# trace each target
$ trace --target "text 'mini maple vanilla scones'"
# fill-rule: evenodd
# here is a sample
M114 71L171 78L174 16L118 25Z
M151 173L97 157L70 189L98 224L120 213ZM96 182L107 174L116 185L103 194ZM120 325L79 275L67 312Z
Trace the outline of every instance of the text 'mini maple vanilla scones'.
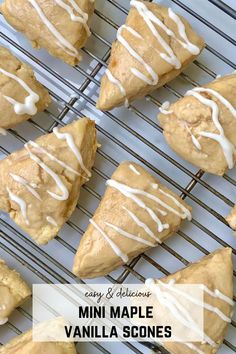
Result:
M89 28L90 20L94 11L94 0L9 0L5 0L1 6L1 11L8 23L17 30L23 33L31 42L34 48L39 49L44 48L52 55L71 65L76 65L82 59L79 51L84 45L91 33Z
M200 53L204 46L204 41L193 30L189 24L183 17L178 15L170 8L166 8L154 3L144 1L130 0L131 7L125 24L118 29L117 35L117 39L112 46L111 56L109 64L101 83L101 87L99 99L97 103L97 107L102 110L109 110L120 105L125 104L127 107L132 100L143 97L157 88L162 86L180 74Z
M0 162L0 209L9 213L11 218L39 244L45 244L56 236L58 232L63 225L70 217L75 208L78 201L81 186L88 181L91 175L91 169L94 163L95 155L97 147L95 123L87 118L82 118L62 128L54 128L53 133L39 137L35 142L31 141L25 144L23 149L12 154Z
M168 286L168 295L175 291L174 284L200 284L204 292L203 312L204 318L204 339L202 343L198 342L188 342L184 343L178 342L168 342L162 343L167 350L173 354L215 354L218 350L223 341L226 332L227 326L231 321L233 313L233 275L232 252L231 248L224 248L216 251L203 258L198 262L190 265L186 268L159 280L149 279L146 280L146 284L155 295L155 284L159 285L161 290L165 291ZM177 318L188 321L184 313L178 313L181 315ZM180 291L180 296L186 297L190 295ZM178 304L172 303L174 309ZM188 325L194 330L193 324ZM193 298L193 306L198 305L195 303ZM176 294L173 293L174 299L176 299ZM188 311L187 315L192 315ZM202 306L201 302L198 306ZM160 291L157 295L160 296Z
M156 246L172 235L179 227L183 219L191 219L191 209L181 198L164 186L139 165L129 162L123 162L116 170L107 182L107 188L104 196L94 216L90 221L90 225L81 240L74 262L73 270L74 274L82 278L92 278L105 275L131 260L148 249Z
M0 354L77 354L74 343L68 342L34 342L32 338L32 331L28 331L19 336L16 337L4 346L0 347Z
M42 111L48 106L51 101L48 91L37 81L30 66L22 62L13 55L12 55L8 49L0 46L0 108L1 112L0 119L0 128L5 129L11 128L17 124L27 120L38 112Z
M236 160L236 73L220 78L202 87L197 87L187 91L184 97L179 100L165 109L161 109L162 114L159 114L159 119L164 131L164 135L171 148L183 158L205 171L218 175L223 175L228 169L232 169Z
M8 267L4 261L0 259L0 325L5 324L8 320L8 318L15 308L16 308L26 301L31 295L31 291L27 284L22 278L19 273L14 270L8 268Z

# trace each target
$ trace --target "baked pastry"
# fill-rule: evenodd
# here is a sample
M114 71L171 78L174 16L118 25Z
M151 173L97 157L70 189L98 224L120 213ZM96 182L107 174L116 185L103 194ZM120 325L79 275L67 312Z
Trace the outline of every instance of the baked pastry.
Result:
M33 342L32 337L32 331L28 331L10 341L9 343L2 347L0 347L0 354L56 354L77 354L74 343L68 342Z
M218 175L223 175L227 169L233 168L236 158L236 77L235 73L220 78L202 87L198 87L188 91L184 97L165 109L161 109L162 114L159 114L159 119L164 131L164 135L168 143L175 152L188 161L205 171Z
M31 295L31 291L26 282L22 279L21 275L14 270L8 268L8 267L4 261L0 259L0 325L5 324L8 320L8 318L15 308L16 308L25 302Z
M232 209L230 213L226 218L226 220L230 226L233 230L236 230L236 204L233 209Z
M171 289L172 284L202 284L204 292L204 331L205 337L203 343L197 342L192 343L190 342L183 343L177 342L167 342L163 343L164 347L172 354L192 354L196 353L203 354L212 354L216 353L223 341L227 329L227 325L231 320L233 312L233 277L232 250L229 248L224 248L216 251L197 262L171 275L159 280L148 279L145 284L154 291L153 292L155 295L155 284L158 284L163 290L167 287L163 284L168 284L168 289ZM184 293L179 296L186 296Z
M111 56L109 64L101 83L101 87L99 99L97 103L97 108L104 110L109 110L120 105L124 104L128 106L130 101L143 97L157 88L162 86L180 74L196 57L200 53L204 46L204 41L193 30L187 21L181 16L176 15L171 8L166 8L154 3L144 1L130 0L131 7L125 24L118 29L117 35L117 39L112 46Z
M90 35L89 23L94 10L94 0L5 0L1 6L1 11L8 23L17 30L23 33L31 42L35 49L44 48L52 55L71 65L76 65L82 59L78 49L82 48Z
M183 219L191 219L191 209L181 198L164 186L139 165L129 162L123 162L112 175L111 179L107 181L107 188L104 196L94 216L90 221L90 225L82 238L74 260L73 273L81 278L92 278L105 275L131 260L151 247L154 247L165 240L178 230Z
M45 244L56 236L58 232L63 225L70 217L76 206L80 192L80 187L89 179L94 161L97 147L95 123L87 118L83 118L68 125L60 129L54 128L53 133L39 137L35 142L29 141L22 150L15 152L0 162L0 209L9 213L11 218L39 244Z
M0 116L0 128L7 129L12 127L21 122L25 121L35 114L44 110L50 103L51 99L47 90L37 81L31 68L31 67L23 63L9 52L5 47L0 47L0 110L5 113Z

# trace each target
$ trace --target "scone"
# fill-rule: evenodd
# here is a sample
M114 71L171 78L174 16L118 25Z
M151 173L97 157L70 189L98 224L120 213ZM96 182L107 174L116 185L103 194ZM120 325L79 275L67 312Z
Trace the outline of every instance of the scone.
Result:
M181 198L164 186L139 165L129 162L123 162L115 171L110 180L107 181L107 188L104 196L94 216L90 221L90 225L81 240L74 262L73 273L82 278L92 278L105 275L131 260L151 247L155 247L169 237L178 230L183 219L191 219L191 209Z
M226 218L226 220L230 226L233 230L236 230L236 204L233 209L232 209L230 213Z
M22 150L15 152L0 162L0 209L9 213L11 218L39 244L45 244L56 236L58 232L63 225L70 217L76 206L79 196L81 187L91 176L91 169L94 163L95 155L97 147L95 123L87 118L83 118L60 129L54 128L53 133L39 137L35 142L29 141Z
M218 350L223 341L228 324L231 320L233 311L233 276L232 251L230 248L225 248L216 251L200 260L199 262L191 264L190 266L160 280L148 279L145 284L155 292L155 283L165 290L165 285L170 289L172 284L202 284L204 292L204 330L205 338L202 343L196 342L193 343L189 342L184 343L170 342L163 343L165 348L172 354L192 354L196 353L203 354L215 354ZM181 296L187 296L184 292Z
M76 65L82 59L78 49L82 48L90 35L89 23L94 10L94 1L90 0L5 0L1 6L1 11L9 24L17 30L23 33L31 42L35 49L44 48L52 55L71 65Z
M168 143L175 152L188 161L205 171L218 175L222 175L229 169L233 168L236 158L236 73L220 78L202 87L195 88L187 92L183 98L172 104L166 109L161 109L162 113L159 116L159 120L164 130L164 135Z
M204 46L204 41L193 30L189 24L183 17L178 15L170 8L166 8L154 3L144 1L130 0L131 7L125 24L118 29L117 35L117 39L112 46L111 56L109 64L101 83L101 87L99 99L97 103L97 107L102 110L109 110L120 105L125 104L127 107L132 100L143 97L157 88L162 86L180 74L200 53Z
M25 302L31 295L31 291L26 282L22 279L21 275L14 270L8 268L8 267L4 261L0 259L0 325L5 324L8 320L8 318L15 308L16 308Z
M10 341L9 343L2 347L0 347L0 354L77 354L74 343L66 342L32 342L32 331L28 331Z
M7 129L12 127L19 123L27 120L38 112L42 111L50 104L51 99L47 90L37 81L31 68L31 67L23 63L9 52L5 47L0 47L0 108L1 112L0 121L0 128Z

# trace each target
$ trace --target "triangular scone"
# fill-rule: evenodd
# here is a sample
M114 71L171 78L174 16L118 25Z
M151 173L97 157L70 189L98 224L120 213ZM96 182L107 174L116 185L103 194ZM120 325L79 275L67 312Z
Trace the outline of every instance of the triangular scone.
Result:
M176 284L204 284L204 303L213 306L213 312L204 307L204 333L213 341L211 346L207 341L207 337L204 343L200 343L196 342L192 343L187 343L167 342L163 343L166 349L173 354L192 354L196 353L203 354L215 354L222 343L224 338L228 323L232 317L233 303L233 275L232 252L231 248L225 248L216 251L209 255L203 258L198 262L191 265L175 273L160 280L155 280L155 283L161 285L163 283ZM221 318L214 310L214 308L221 312ZM146 284L153 284L153 280L148 280Z
M233 209L232 209L230 213L226 218L226 220L230 226L233 230L236 230L236 204Z
M16 337L8 343L0 348L0 354L77 354L74 343L68 342L33 342L32 337L32 331L28 331L19 336Z
M21 275L14 270L8 268L8 267L4 261L0 259L0 325L1 325L7 322L8 318L15 308L16 308L26 301L31 295L31 291L26 282L22 279Z
M8 23L16 29L24 34L31 42L35 49L44 48L52 55L71 65L76 65L82 59L78 49L82 48L90 35L89 23L94 11L94 0L9 0L5 0L1 6L1 11Z
M113 43L112 48L110 61L106 73L102 79L99 99L97 103L97 107L102 110L109 110L122 104L126 104L135 99L140 98L160 87L180 74L196 57L200 53L204 46L204 41L193 30L187 21L182 17L176 14L170 9L161 6L156 3L132 0L131 7L125 24L119 28L117 35L117 40Z
M228 168L233 168L236 160L236 74L232 74L218 79L202 87L198 87L191 90L186 93L185 97L170 105L165 104L165 110L161 109L161 113L158 118L164 130L164 135L171 148L182 157L205 171L219 175L223 175Z
M89 179L94 161L97 147L95 123L87 118L83 118L68 125L60 129L54 128L54 132L50 134L42 136L34 142L28 142L22 150L15 152L0 162L0 209L9 213L12 219L24 230L39 244L45 244L56 236L58 232L63 225L70 217L76 206L79 196L81 186Z
M104 196L94 216L90 221L90 225L82 238L74 261L73 273L82 278L91 278L105 275L131 260L151 247L155 247L169 237L179 229L182 220L186 218L191 219L191 209L181 198L164 186L139 165L129 162L123 162L116 170L107 182L107 188Z
M32 70L31 67L23 63L9 52L5 47L0 47L0 108L1 112L0 119L0 128L7 129L12 127L21 122L25 121L38 112L42 111L50 104L51 100L49 93L36 79Z

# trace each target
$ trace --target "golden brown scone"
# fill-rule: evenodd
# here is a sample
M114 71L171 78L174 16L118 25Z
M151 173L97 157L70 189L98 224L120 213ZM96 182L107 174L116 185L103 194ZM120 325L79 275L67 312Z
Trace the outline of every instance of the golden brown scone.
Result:
M90 0L75 0L71 1L67 0L5 0L1 6L1 10L7 22L17 30L23 33L31 42L33 47L37 49L44 48L52 55L71 65L76 65L82 59L78 49L82 48L90 35L89 24L94 11L94 1Z
M37 81L31 68L31 67L23 63L9 52L5 47L0 47L0 107L1 111L0 124L0 128L7 129L12 127L19 123L27 120L38 112L42 111L51 103L51 99L47 90ZM17 102L9 102L9 100L14 100Z
M159 115L159 119L164 131L164 135L168 143L175 152L188 161L205 171L222 176L228 168L233 168L236 158L236 74L232 74L218 79L200 88L196 88L187 92L185 97L170 105L169 108Z
M215 354L218 350L223 341L227 327L227 325L232 316L233 304L233 275L232 252L231 248L222 248L203 258L199 262L191 264L191 265L171 275L161 279L161 282L166 283L173 281L177 284L204 284L204 302L218 309L225 317L224 319L214 312L204 308L204 333L214 342L212 347L206 340L203 344L197 342L181 344L176 342L168 342L164 343L165 348L173 354L192 354L196 353L209 354ZM156 284L160 283L157 279Z
M13 310L25 302L31 295L31 291L26 282L22 279L21 275L14 270L10 269L3 260L0 259L0 325L6 323L9 317Z
M97 107L102 110L109 110L120 105L124 104L128 105L130 101L143 97L157 88L162 86L180 74L196 57L200 53L204 46L204 41L193 30L187 21L181 16L176 17L172 10L161 6L156 3L151 3L147 1L137 1L131 0L131 7L125 24L118 30L117 39L113 44L108 70L102 79L99 99L97 103ZM181 21L185 29L184 35L179 30L176 21ZM154 23L159 20L159 24Z
M151 247L155 247L158 243L162 242L176 232L180 226L182 220L186 218L191 219L191 209L181 198L164 186L144 169L140 166L132 162L123 162L112 175L111 180L107 181L107 188L104 196L90 223L88 228L81 240L74 262L73 273L82 278L92 278L105 275L131 260Z
M230 213L226 218L226 220L230 226L233 230L236 230L236 207L235 205L233 209L232 209ZM236 233L235 234L236 236Z
M32 331L28 331L10 341L9 343L2 347L0 347L0 354L77 354L74 343L66 342L32 342Z
M54 133L42 136L34 142L28 142L22 150L15 152L0 162L0 209L8 212L13 220L24 230L39 244L45 244L55 237L62 226L70 217L76 206L79 196L81 186L89 179L94 161L97 147L95 123L87 118L83 118L60 129Z

